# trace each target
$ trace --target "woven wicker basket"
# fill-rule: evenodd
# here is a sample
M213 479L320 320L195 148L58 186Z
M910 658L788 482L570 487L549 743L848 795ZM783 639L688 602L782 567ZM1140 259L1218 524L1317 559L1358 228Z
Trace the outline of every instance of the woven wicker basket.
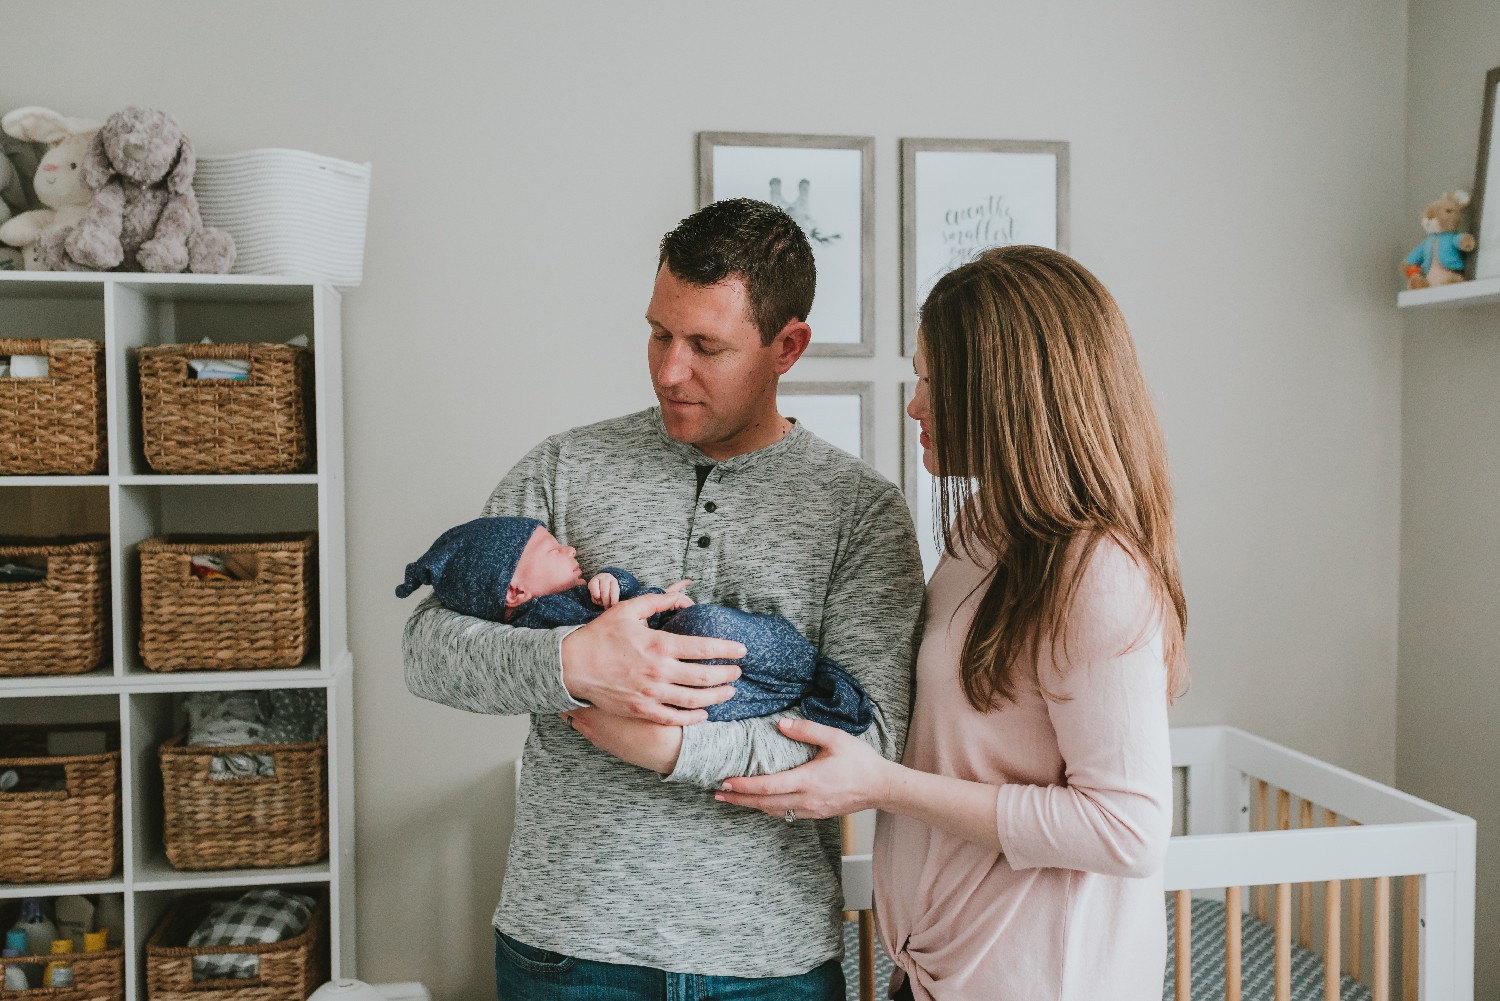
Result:
M112 724L49 726L20 725L0 727L0 770L51 767L62 771L66 787L60 791L0 792L0 883L58 883L106 880L116 873L121 855L118 725ZM48 732L103 729L109 735L106 753L70 756L50 756L46 753Z
M0 355L41 354L48 357L48 376L40 378L0 378L0 475L83 475L103 472L107 465L104 390L105 367L102 342L78 339L17 340L0 338Z
M208 870L246 867L280 867L307 864L324 858L328 852L326 739L311 743L250 745L230 747L188 746L182 733L161 745L159 752L164 791L164 837L167 860L177 869ZM228 753L269 755L275 766L275 776L214 779L210 773L214 755Z
M147 669L160 672L196 669L222 670L292 668L301 664L308 652L314 628L314 536L195 538L160 537L139 543L141 591L140 656ZM196 579L190 572L191 557L196 554L253 555L259 566L253 579L228 581Z
M312 422L312 353L304 347L284 344L156 345L137 349L144 457L154 472L172 474L293 473L305 469L312 458L309 430ZM190 359L248 359L251 368L245 380L194 378L188 363Z
M179 899L167 912L145 946L148 1001L303 1001L328 978L326 893L317 890L318 903L306 930L300 935L276 943L248 945L191 947L175 944L186 942L214 899L226 899L224 895L196 895ZM198 956L247 954L259 957L258 977L243 979L194 980L192 959Z
M109 614L109 556L107 539L85 539L76 541L0 539L0 564L27 558L46 558L48 576L35 582L0 582L0 677L77 674L93 670L103 659L107 646Z
M124 977L124 951L121 947L108 950L67 954L66 960L72 971L73 986L64 988L21 990L7 990L0 986L0 1001L102 1001L123 1001L125 996ZM51 955L28 955L4 962L31 965L39 971L55 958ZM0 924L7 928L12 927L20 907L16 905L0 910Z

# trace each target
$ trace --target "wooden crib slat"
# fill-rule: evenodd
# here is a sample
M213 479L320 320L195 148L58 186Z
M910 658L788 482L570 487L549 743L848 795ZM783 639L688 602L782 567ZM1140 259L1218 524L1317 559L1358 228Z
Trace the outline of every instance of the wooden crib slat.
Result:
M1357 981L1363 980L1362 960L1363 956L1363 880L1354 880L1349 882L1348 922L1347 946L1346 950L1348 975Z
M1340 881L1328 881L1324 888L1325 926L1325 968L1327 980L1325 986L1326 1001L1340 1001L1340 991L1343 966L1341 935L1340 930L1343 906L1342 885ZM1325 808L1322 817L1322 827L1338 827L1338 818L1335 812Z
M1299 885L1299 900L1298 913L1299 921L1298 942L1302 948L1311 951L1313 947L1312 919L1313 915L1313 883L1304 882ZM1302 798L1299 809L1299 829L1306 829L1313 826L1313 803Z
M1290 795L1288 791L1283 789L1277 789L1277 829L1284 831L1290 829Z
M859 975L860 979L859 994L861 1001L875 1001L876 987L875 925L873 910L858 911L859 959Z
M1255 794L1252 799L1252 831L1262 832L1268 829L1269 817L1268 801L1269 787L1267 781L1255 779ZM1269 900L1269 887L1262 885L1252 887L1252 908L1255 918L1263 923L1268 922L1270 909Z
M1236 886L1226 888L1226 984L1225 1001L1242 1001L1242 914L1241 887Z
M845 815L840 818L841 827L842 855L847 856L855 854L855 840L854 819L852 815ZM850 910L845 910L842 917L845 922L855 921L858 917L858 912Z
M1290 1001L1291 995L1290 983L1291 965L1291 913L1292 901L1291 884L1282 883L1276 885L1276 898L1274 995L1275 1001Z
M1390 878L1384 876L1375 878L1374 889L1373 944L1372 1001L1390 1001L1390 908Z
M1324 917L1325 1001L1340 1001L1342 964L1340 923L1342 894L1340 881L1335 880L1324 883Z
M1420 904L1420 876L1409 875L1402 878L1403 915L1402 928L1403 949L1402 972L1404 1001L1417 1001L1419 989Z
M1192 996L1191 957L1192 948L1191 939L1191 896L1188 890L1176 890L1175 965L1175 993L1176 1001L1191 1001Z

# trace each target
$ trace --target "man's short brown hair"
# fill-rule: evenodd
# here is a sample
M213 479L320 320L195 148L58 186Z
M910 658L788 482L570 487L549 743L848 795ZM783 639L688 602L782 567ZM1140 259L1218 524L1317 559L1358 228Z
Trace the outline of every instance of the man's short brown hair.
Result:
M785 212L769 203L745 198L716 201L684 219L661 240L659 266L665 264L676 278L698 286L713 286L736 276L745 283L751 320L761 332L763 344L768 345L790 321L805 321L812 306L815 291L816 271L811 247L801 227Z

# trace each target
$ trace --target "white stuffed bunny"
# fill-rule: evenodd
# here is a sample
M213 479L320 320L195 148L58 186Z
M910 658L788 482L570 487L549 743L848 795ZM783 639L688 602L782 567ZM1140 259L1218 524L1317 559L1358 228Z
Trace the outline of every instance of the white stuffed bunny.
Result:
M39 163L33 180L35 196L45 208L23 212L0 225L0 242L22 249L27 270L46 270L45 263L36 246L44 230L55 225L71 227L80 221L92 198L93 192L83 181L82 169L85 154L100 123L84 119L66 117L46 108L23 107L0 117L0 130L18 139L46 143L49 147Z

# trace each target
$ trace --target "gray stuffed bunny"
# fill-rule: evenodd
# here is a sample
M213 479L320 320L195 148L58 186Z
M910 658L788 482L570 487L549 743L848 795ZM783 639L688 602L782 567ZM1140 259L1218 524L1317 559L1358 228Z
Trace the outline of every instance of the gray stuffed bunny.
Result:
M231 236L222 230L203 227L192 183L196 160L192 143L172 117L158 110L129 107L111 116L95 136L83 160L83 176L94 197L77 227L48 230L43 236L42 249L51 270L140 270L164 273L228 273L234 261L235 249Z

